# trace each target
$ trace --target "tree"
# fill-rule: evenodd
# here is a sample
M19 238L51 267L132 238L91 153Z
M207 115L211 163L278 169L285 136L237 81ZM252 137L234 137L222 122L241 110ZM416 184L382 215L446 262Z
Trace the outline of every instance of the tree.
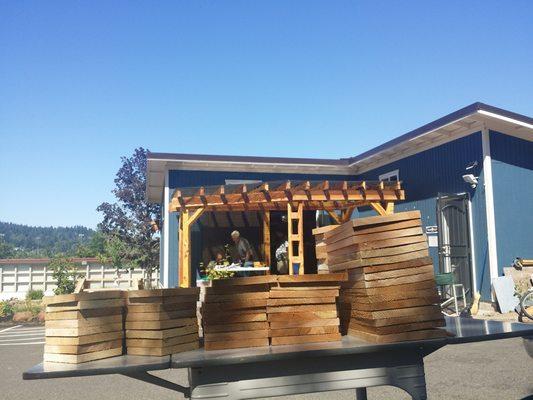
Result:
M152 204L147 201L145 196L146 186L147 150L142 148L137 148L131 157L121 157L122 165L117 173L114 181L116 186L113 192L118 202L112 203L103 202L96 210L103 213L103 220L98 226L101 231L108 236L108 240L114 252L113 258L123 260L128 263L130 267L141 267L146 271L147 285L151 284L152 272L159 267L159 238L152 228L152 221L161 221L161 206L157 204ZM118 248L119 254L115 254Z
M0 235L0 259L2 259L13 258L15 254L15 250L13 246L5 241Z
M48 265L53 271L52 277L56 282L57 286L54 290L54 294L59 295L72 293L74 292L77 279L83 276L77 273L75 264L73 263L63 255L60 254L53 257Z

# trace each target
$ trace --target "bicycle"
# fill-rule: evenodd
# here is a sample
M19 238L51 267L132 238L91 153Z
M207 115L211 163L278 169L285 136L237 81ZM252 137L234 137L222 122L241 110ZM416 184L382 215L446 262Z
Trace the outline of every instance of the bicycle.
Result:
M533 320L533 287L531 288L530 288L521 296L519 305L521 313L520 312L519 319L521 323L522 321L522 315L524 315L531 320Z

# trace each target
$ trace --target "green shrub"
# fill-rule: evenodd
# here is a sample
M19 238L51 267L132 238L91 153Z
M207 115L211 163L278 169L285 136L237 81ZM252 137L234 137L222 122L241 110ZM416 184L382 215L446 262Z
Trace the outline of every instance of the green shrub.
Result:
M49 265L53 271L53 277L57 283L57 288L53 290L56 295L67 294L73 293L75 289L76 279L83 276L76 272L75 265L70 261L66 258L61 256L57 256L52 259Z
M8 301L0 301L0 318L7 318L11 317L14 313L13 307L11 303Z
M28 299L27 300L18 302L13 305L12 309L13 313L22 312L26 312L28 311L32 313L32 315L37 315L42 310L42 306L40 304Z
M40 300L43 298L44 294L45 293L41 290L31 290L27 292L26 297L27 300Z

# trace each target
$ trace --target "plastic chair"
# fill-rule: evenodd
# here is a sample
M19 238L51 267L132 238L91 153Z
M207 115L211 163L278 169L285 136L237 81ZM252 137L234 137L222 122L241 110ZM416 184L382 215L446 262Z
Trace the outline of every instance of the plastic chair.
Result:
M452 272L448 273L436 274L435 276L436 286L443 288L447 286L451 288L451 292L452 296L439 305L444 308L454 302L455 310L456 314L459 315L458 297L457 295L458 287L461 291L464 305L466 302L466 293L463 284L457 283L456 284L454 274ZM441 289L441 297L445 291Z

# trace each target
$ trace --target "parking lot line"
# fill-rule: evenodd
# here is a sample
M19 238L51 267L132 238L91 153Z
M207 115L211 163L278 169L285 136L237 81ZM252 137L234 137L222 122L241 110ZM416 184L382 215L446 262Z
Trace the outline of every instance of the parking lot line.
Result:
M17 328L23 326L21 325L16 325L18 326L9 327L2 330L0 330L0 334L1 333Z

